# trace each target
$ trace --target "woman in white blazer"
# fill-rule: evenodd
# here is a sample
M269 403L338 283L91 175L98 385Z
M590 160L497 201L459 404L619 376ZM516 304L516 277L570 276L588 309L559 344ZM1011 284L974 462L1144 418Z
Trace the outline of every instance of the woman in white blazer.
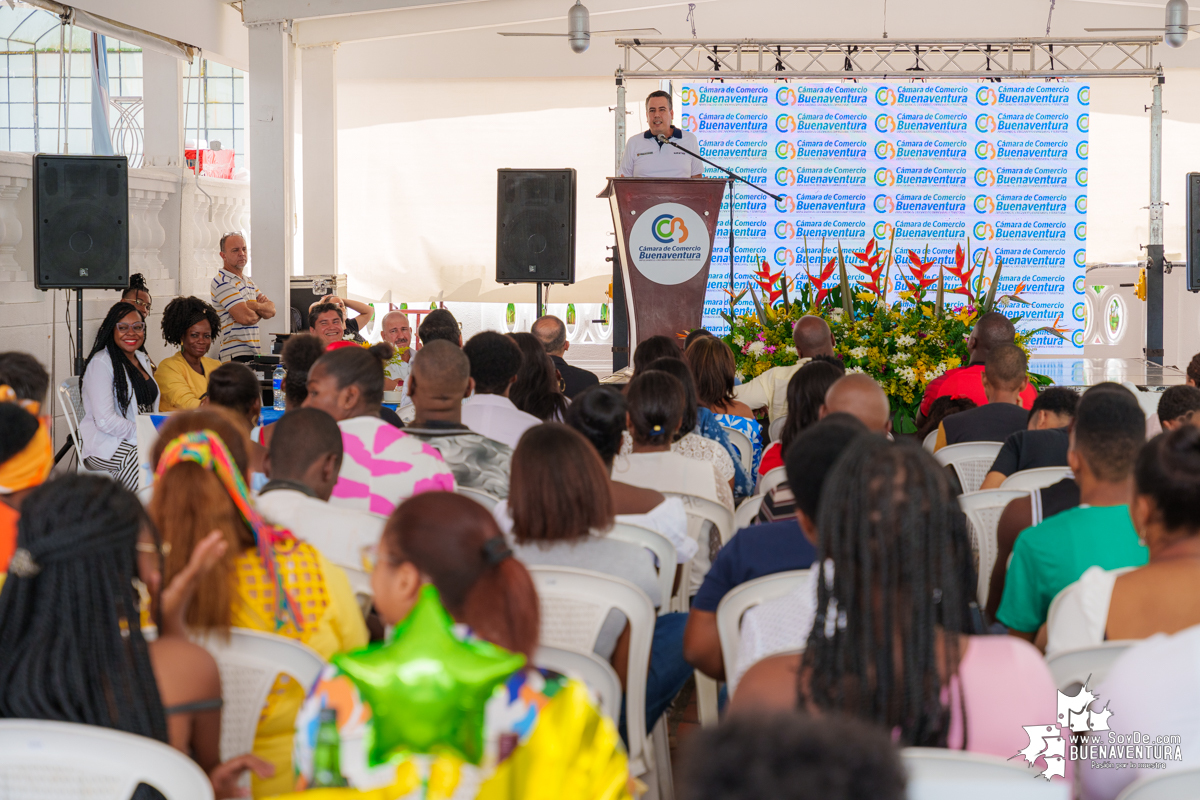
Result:
M81 377L81 390L84 412L80 427L85 467L91 470L109 472L116 481L132 491L138 490L138 461L136 419L138 414L158 411L160 392L153 378L154 367L143 349L146 336L145 318L135 306L127 302L119 302L112 307L101 325Z

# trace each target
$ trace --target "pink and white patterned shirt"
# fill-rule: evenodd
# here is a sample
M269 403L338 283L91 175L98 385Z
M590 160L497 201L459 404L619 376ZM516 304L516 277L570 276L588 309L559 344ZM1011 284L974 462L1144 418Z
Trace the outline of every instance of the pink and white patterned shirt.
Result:
M338 422L343 438L344 454L338 480L329 502L334 505L387 516L406 498L427 491L454 491L456 487L452 472L436 448L375 417L356 417Z

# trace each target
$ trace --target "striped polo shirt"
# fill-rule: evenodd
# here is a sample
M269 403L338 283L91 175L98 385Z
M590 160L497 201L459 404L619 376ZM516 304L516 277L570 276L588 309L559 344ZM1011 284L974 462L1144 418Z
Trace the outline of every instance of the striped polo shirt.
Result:
M219 314L222 339L219 355L221 361L226 362L237 356L258 355L260 351L260 333L258 324L246 325L238 324L228 310L239 303L256 300L258 289L249 277L240 277L222 268L213 279L210 290L213 304Z

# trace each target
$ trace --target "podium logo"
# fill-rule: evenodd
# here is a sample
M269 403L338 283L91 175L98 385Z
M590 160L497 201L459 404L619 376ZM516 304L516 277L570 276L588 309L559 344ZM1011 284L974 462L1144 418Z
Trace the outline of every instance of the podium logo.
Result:
M878 132L885 133L895 132L897 128L896 118L888 114L879 114L875 119L875 127Z
M681 217L665 214L657 217L652 224L652 232L654 237L658 242L666 244L671 243L683 244L687 241L689 233L686 224Z
M796 121L795 117L789 114L781 114L776 117L775 125L778 131L787 133L796 131Z
M997 95L994 88L985 86L979 88L975 95L976 100L979 105L986 106L994 106L997 102Z
M785 247L779 247L774 251L773 258L775 265L784 267L793 266L795 258L792 249Z
M895 202L893 198L885 194L878 194L874 200L874 208L877 213L886 214L890 214L894 212L895 208Z
M1085 133L1088 132L1090 124L1090 118L1088 114L1084 113L1077 118L1076 125L1078 130Z
M875 147L875 154L877 158L884 160L890 160L894 158L896 154L896 149L894 144L884 141L879 141Z
M994 230L992 225L988 223L980 221L975 224L973 228L973 234L977 239L984 240L991 240L994 235Z
M1082 267L1086 266L1086 253L1085 249L1081 248L1075 251L1073 258L1073 260L1076 266Z
M775 180L778 186L790 186L795 184L795 174L793 169L781 167L775 171Z
M996 177L994 171L990 169L981 167L977 169L974 175L974 179L977 186L994 186L996 182Z
M982 194L976 197L974 201L974 207L976 212L982 214L991 214L995 212L995 201L992 197Z
M775 150L776 156L781 159L791 160L795 158L795 143L785 141L781 141L777 143Z
M875 94L875 100L879 105L888 106L892 106L896 104L897 100L896 94L894 90L886 86L878 88Z
M1075 208L1078 213L1086 214L1087 210L1087 195L1079 195L1075 201Z
M1088 105L1090 101L1090 87L1084 86L1078 90L1077 95L1078 102L1083 105Z
M775 98L778 105L783 106L794 106L797 102L797 98L795 88L784 86L777 90Z
M698 94L694 88L686 87L681 90L682 105L685 106L693 105L698 103Z
M1087 168L1081 168L1076 173L1075 178L1077 185L1083 187L1087 185L1088 177L1088 172Z
M688 114L683 114L681 117L681 128L686 131L693 132L697 131L698 127L698 117Z
M977 131L983 133L994 133L997 129L997 123L996 118L992 115L984 113L977 116L975 120L975 126Z
M775 206L776 210L781 213L792 213L795 209L795 198L791 196L784 196L779 200L775 200Z
M1077 146L1076 151L1077 155L1080 159L1085 160L1088 158L1088 141L1081 141Z
M996 158L996 146L992 143L984 141L979 141L975 147L975 154L979 159L992 160Z
M893 225L884 221L878 221L873 227L873 234L875 238L889 240L893 231Z
M895 176L892 170L884 167L879 167L874 174L874 180L877 186L891 186L895 184Z
M1086 222L1079 222L1074 228L1074 235L1077 240L1082 241L1086 241L1086 231L1087 229Z
M794 238L795 234L793 224L784 220L780 220L775 223L774 231L776 238L789 240Z

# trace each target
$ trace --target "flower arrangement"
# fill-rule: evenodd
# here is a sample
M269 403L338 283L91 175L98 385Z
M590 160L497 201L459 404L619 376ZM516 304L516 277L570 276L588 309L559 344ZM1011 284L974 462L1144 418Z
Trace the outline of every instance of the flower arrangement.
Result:
M927 384L948 370L968 363L967 338L976 320L984 313L1030 303L1021 297L1022 284L1011 294L995 296L1003 265L999 260L991 280L982 275L987 253L978 263L970 258L970 244L956 246L954 264L942 265L910 249L902 257L906 264L895 263L894 239L885 253L871 238L862 252L848 254L856 262L849 265L840 245L826 262L824 241L814 271L810 270L807 241L804 248L803 274L789 279L782 270L773 274L765 261L740 293L729 289L730 312L721 314L731 327L725 339L733 351L740 379L751 380L772 367L793 365L799 357L792 340L793 325L803 315L821 316L831 327L837 351L849 372L868 374L882 385L891 403L894 431L914 433L918 407ZM1060 317L1053 325L1017 334L1016 344L1024 349L1035 334L1045 332L1065 339ZM756 313L735 315L732 309L749 291ZM886 300L891 287L900 288L898 300L890 304ZM1040 386L1050 382L1045 376L1031 375L1030 380ZM962 303L949 304L945 295L961 295ZM851 281L848 266L863 275ZM947 286L947 272L957 285Z

